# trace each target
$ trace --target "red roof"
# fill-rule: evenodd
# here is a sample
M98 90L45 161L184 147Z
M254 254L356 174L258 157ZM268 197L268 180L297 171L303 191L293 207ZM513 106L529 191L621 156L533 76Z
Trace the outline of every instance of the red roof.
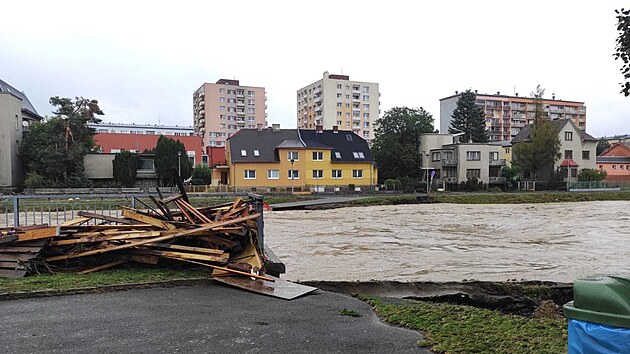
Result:
M578 167L579 165L572 159L564 159L560 165L562 167Z
M113 148L114 149L142 152L146 149L149 150L154 148L160 135L134 134L112 133L98 133L93 136L96 144L100 146L103 153L111 153ZM178 140L183 143L187 151L195 151L195 164L201 164L203 152L202 145L202 137L198 136L184 136L164 135L172 140Z

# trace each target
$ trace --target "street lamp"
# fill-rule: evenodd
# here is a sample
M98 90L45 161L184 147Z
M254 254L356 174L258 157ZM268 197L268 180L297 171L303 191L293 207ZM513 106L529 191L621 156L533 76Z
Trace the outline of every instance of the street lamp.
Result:
M429 160L430 154L427 153L425 156L427 157L426 176L427 189L427 193L428 195L430 190L429 173Z
M182 155L181 151L178 151L178 174L181 180L181 153Z
M291 195L295 194L294 193L294 172L293 168L294 162L296 160L292 159L290 160L291 166Z

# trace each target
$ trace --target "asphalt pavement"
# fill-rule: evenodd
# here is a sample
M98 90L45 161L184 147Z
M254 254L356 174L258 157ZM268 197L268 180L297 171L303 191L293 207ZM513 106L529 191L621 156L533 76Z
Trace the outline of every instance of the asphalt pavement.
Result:
M4 353L72 352L93 353L103 352L112 353L200 352L211 353L431 353L415 344L422 338L418 332L387 325L381 322L367 304L351 297L319 290L303 297L289 301L247 292L219 284L183 287L144 289L103 293L14 300L0 302L0 350ZM356 310L362 317L343 316L338 313L342 309Z

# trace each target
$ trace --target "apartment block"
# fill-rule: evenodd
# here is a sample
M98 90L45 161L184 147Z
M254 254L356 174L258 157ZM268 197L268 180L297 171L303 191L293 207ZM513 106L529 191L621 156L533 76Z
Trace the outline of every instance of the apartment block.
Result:
M19 154L23 137L28 134L30 125L42 119L33 106L26 95L21 91L1 80L0 81L0 191L12 191L20 188L24 180L23 171L23 166Z
M224 147L227 139L242 129L252 129L266 127L266 96L265 87L241 86L238 80L221 79L214 83L205 83L193 93L193 116L194 122L193 126L195 134L201 136L205 147Z
M196 136L195 132L193 128L189 126L177 126L179 125L172 126L149 124L137 124L133 123L129 124L119 123L108 123L100 123L96 124L92 123L88 124L89 127L95 129L96 133L109 133L128 134L151 135L185 136Z
M323 78L298 90L297 95L297 127L303 129L314 129L318 126L323 126L324 129L329 130L336 126L339 130L352 131L366 140L371 140L374 136L373 126L380 113L380 102L379 83L356 81L351 81L348 75L337 75L324 72Z
M490 141L509 141L519 133L524 126L533 122L535 110L535 102L533 98L514 96L502 95L498 91L496 95L476 94L476 104L484 109L487 129ZM586 109L584 102L556 100L554 94L551 99L542 99L545 117L552 120L571 119L580 130L586 130ZM457 90L454 95L440 99L440 132L446 133L451 123L453 112L457 106L457 102L461 94Z

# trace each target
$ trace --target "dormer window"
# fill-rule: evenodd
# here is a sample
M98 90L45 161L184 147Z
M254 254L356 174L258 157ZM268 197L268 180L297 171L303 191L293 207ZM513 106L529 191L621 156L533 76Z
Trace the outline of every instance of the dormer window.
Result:
M253 149L253 155L257 157L261 156L260 155L260 154L259 150L255 149L254 151Z
M352 142L353 140L352 135L350 134L346 134L346 138L348 142Z
M245 150L241 150L241 156L243 157L247 156L247 151Z
M337 159L341 159L341 153L339 152L335 152L335 156Z
M365 157L363 152L353 152L353 155L355 159L364 159Z

